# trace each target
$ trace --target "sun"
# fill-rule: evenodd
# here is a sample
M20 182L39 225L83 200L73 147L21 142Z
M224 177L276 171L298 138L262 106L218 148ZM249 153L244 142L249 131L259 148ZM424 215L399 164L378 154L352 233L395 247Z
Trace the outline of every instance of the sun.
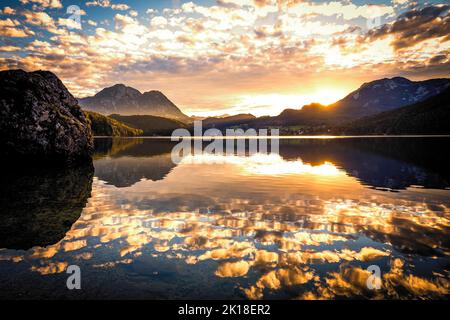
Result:
M346 93L345 91L333 88L324 88L318 90L311 94L311 99L315 102L317 102L324 105L328 105L338 101L345 97Z
M214 110L191 112L189 113L192 114L209 117L210 116L216 116L220 114L233 114L250 113L256 116L264 116L268 115L273 116L277 116L286 109L294 109L299 110L305 105L313 103L319 103L323 105L328 105L338 101L346 96L346 90L329 86L316 89L314 88L303 93L299 93L295 92L291 93L281 93L249 94L237 96L232 103L232 107L225 108L218 110Z
M277 115L287 108L300 109L305 105L313 103L319 103L325 105L331 104L345 97L346 92L337 88L321 88L304 94L273 94L251 95L241 97L240 105L242 110L247 110L256 115Z

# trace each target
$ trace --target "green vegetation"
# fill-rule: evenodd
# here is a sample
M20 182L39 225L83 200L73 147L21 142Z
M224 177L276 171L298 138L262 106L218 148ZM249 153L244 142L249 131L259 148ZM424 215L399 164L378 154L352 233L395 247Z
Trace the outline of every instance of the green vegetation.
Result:
M127 138L115 137L111 138L99 138L94 140L95 148L94 154L93 156L94 160L102 158L106 156L111 157L121 153L121 152L126 150L136 145L143 143L144 139L142 138Z
M142 130L134 128L119 121L92 111L84 111L85 114L91 125L92 132L96 136L138 136L143 134Z
M142 130L145 135L171 135L174 129L183 128L187 128L186 124L177 120L160 117L156 116L146 115L141 115L125 116L114 114L108 117L121 122L125 124Z

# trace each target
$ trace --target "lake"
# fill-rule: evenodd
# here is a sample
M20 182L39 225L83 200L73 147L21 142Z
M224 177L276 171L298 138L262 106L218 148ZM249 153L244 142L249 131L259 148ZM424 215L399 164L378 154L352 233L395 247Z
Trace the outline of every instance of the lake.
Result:
M314 139L284 139L280 141L279 154L209 155L186 156L178 165L172 162L171 153L174 143L166 139L133 138L125 139L97 138L93 165L70 169L43 169L3 167L0 198L0 298L23 299L300 299L447 299L450 285L450 160L443 151L450 145L450 137L385 138ZM66 268L76 264L81 270L81 290L68 290ZM369 288L367 283L374 269L378 270L379 288Z

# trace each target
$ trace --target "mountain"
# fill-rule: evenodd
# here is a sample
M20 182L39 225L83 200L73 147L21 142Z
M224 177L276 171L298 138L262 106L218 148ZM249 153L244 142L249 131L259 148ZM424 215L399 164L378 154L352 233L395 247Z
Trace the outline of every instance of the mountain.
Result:
M189 122L189 117L182 113L183 112L162 93L158 91L151 91L143 93L131 87L128 87L122 84L117 84L111 87L105 88L92 97L88 97L79 99L79 103L84 109L97 112L106 115L112 114L133 115L151 115L174 119L185 122Z
M142 130L131 127L116 120L111 118L92 111L84 111L86 118L89 120L91 127L94 136L138 136L143 134Z
M318 103L303 106L301 110L290 109L286 109L277 116L266 116L257 118L239 119L234 119L229 116L227 121L220 126L223 128L237 126L254 128L273 127L279 127L282 133L289 133L308 132L312 127L336 125L345 122L377 114L383 112L396 109L404 106L423 101L440 93L450 87L450 79L434 79L423 81L411 81L405 78L400 77L396 77L391 79L382 79L363 84L360 88L354 91L338 102L325 106ZM218 119L214 119L213 122L221 121Z
M176 129L181 128L185 128L188 126L186 124L178 120L148 115L138 115L126 116L114 114L109 117L127 125L131 127L139 129L143 131L145 135L170 135Z
M336 110L337 114L342 115L343 118L358 118L371 115L409 105L425 100L440 93L450 86L450 79L433 79L422 81L411 81L405 78L400 77L396 77L390 79L386 78L363 84L359 89L351 93L343 99L329 106Z
M167 139L138 139L106 139L102 142L115 144L117 142L122 143L123 140L127 140L133 142L128 144L116 152L112 152L112 148L103 152L103 156L99 156L95 162L96 175L100 180L104 181L108 184L113 185L119 188L125 187L129 187L144 179L155 181L164 179L177 165L171 159L171 154L173 147L177 144Z
M311 126L323 124L336 122L336 110L322 105L318 103L313 103L309 105L305 105L301 110L290 109L286 109L281 112L280 115L273 117L266 116L255 119L252 124L255 124L256 127L271 126L278 126L282 127L287 126L300 126L304 125Z
M227 127L230 125L234 126L242 124L253 120L257 118L254 115L250 114L239 114L237 115L230 116L216 117L211 117L204 119L202 124L204 129L205 128L220 128Z
M350 134L450 134L450 88L448 88L441 93L416 104L385 112L369 117L365 117L361 119L347 123L332 130L333 133Z
M443 91L450 86L450 79L434 79L423 81L411 81L405 78L400 77L396 77L391 79L387 78L365 83L358 89L354 91L341 100L327 106L316 103L304 106L301 110L285 109L279 116L264 120L271 122L278 125L314 125L334 123L356 119L377 114L386 111L392 110L419 102L436 95Z

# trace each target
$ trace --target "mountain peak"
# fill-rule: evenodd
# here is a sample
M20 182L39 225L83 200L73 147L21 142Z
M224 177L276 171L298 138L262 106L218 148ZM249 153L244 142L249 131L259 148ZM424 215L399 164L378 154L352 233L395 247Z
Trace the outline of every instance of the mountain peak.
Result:
M144 93L145 95L145 93L150 94L159 94L164 95L161 91L157 90L151 90Z
M368 82L364 83L363 84L360 88L360 90L366 88L376 88L380 86L384 86L391 87L393 90L396 86L401 85L399 86L409 85L413 83L413 81L403 77L395 77L391 78L385 78Z
M78 101L85 109L98 112L106 115L110 114L133 115L150 115L170 118L188 122L189 117L182 113L180 109L165 96L162 92L155 90L148 91L143 94L138 90L120 83L103 89L94 96L81 99Z
M103 89L95 95L95 97L104 98L114 97L119 98L130 96L137 96L141 95L140 91L131 87L126 86L123 84L115 84L115 85Z
M151 90L143 93L144 96L148 96L159 97L168 99L161 91L155 90Z
M396 82L411 83L412 81L406 78L402 77L394 77L386 80L391 80Z

